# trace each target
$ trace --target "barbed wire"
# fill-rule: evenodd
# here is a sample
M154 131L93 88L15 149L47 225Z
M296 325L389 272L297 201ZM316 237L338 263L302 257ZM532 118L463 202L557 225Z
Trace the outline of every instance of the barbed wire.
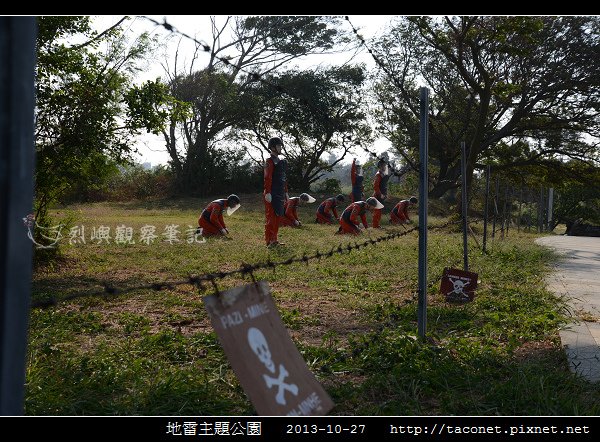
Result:
M266 79L258 72L247 70L240 66L235 66L239 71L247 75L247 77L253 81L261 83L275 89L279 93L284 94L296 100L320 114L328 121L332 121L332 118L321 108L311 104L306 98L301 97L280 85ZM391 174L399 178L403 176L410 171L420 171L419 166L414 164L407 156L401 153L407 164L399 170L393 167L388 159L381 156L360 143L353 144L367 153L371 157L379 161L385 162L389 167ZM170 32L178 34L192 41L201 47L205 52L210 53L213 49L209 44L204 41L191 36L179 30L165 19L161 22L146 16L138 16L166 29ZM350 20L348 16L344 17L361 43L371 55L376 63L399 88L399 81L367 44L363 37L359 33ZM213 53L213 56L227 66L232 66L231 60ZM455 180L442 180L451 182L457 187L462 186ZM434 178L428 175L428 182L435 182Z
M350 20L348 16L344 16L345 19L349 24L360 43L369 53L375 62L385 73L388 77L398 88L402 89L402 86L396 77L376 54L367 44L364 38L359 33ZM412 162L407 155L400 152L400 153L407 163L406 168L402 175L411 170L418 172L420 171L420 166ZM428 176L428 180L430 183L434 181L433 177ZM373 156L375 155L362 146L361 147ZM452 184L457 184L454 180ZM442 180L446 182L451 180ZM457 187L461 187L459 183Z
M137 17L142 18L151 22L158 26L160 26L172 33L176 33L194 42L198 45L202 47L205 52L211 52L211 46L205 42L197 39L194 37L190 36L183 32L177 29L177 28L166 21L166 18L163 18L163 21L161 22L147 16L139 16Z
M259 82L273 88L280 93L300 101L304 105L309 107L323 116L326 120L331 121L331 117L320 108L313 105L303 97L300 97L280 85L265 79L264 76L257 72L250 71L241 67L235 66L239 71L244 73L254 81ZM158 26L161 26L170 32L178 34L194 42L198 45L202 47L205 52L212 52L212 47L204 41L192 37L187 34L180 31L174 26L166 21L165 19L161 22L146 16L138 16L147 20ZM416 166L407 160L407 167L397 170L391 166L390 162L385 158L380 156L360 143L353 144L362 149L372 157L380 161L384 161L388 166L393 175L399 177L403 176L410 170L419 170ZM213 53L214 57L229 67L231 64L230 60L224 57L219 56Z
M327 252L317 251L309 255L305 253L299 257L293 257L280 261L269 260L253 264L242 263L238 269L208 273L189 277L183 280L165 281L120 288L108 282L103 283L104 288L91 293L67 295L59 300L53 298L46 300L39 300L32 302L31 307L34 308L51 306L61 302L81 297L87 297L107 295L119 295L138 290L147 290L160 291L168 289L173 289L178 286L185 285L195 286L203 293L206 289L205 284L210 283L218 294L219 292L216 281L235 275L249 276L254 280L254 271L269 269L275 270L280 267L302 262L307 264L311 261L331 257L337 254L341 254L386 241L404 236L418 229L417 226L404 231L391 233L377 238L371 238L362 242L344 245L340 244Z
M336 254L348 253L361 248L404 236L420 228L417 226L400 232L396 232L376 238L371 238L361 243L357 243L344 245L340 244L327 252L322 252L318 250L312 255L303 254L302 257L298 257L276 262L269 260L254 264L242 263L239 269L227 271L221 271L194 276L190 276L184 280L166 281L127 287L119 288L108 282L103 283L104 288L95 292L84 294L77 293L62 297L59 301L54 298L33 301L30 307L35 308L48 307L66 301L81 297L124 294L137 290L146 290L161 291L183 285L189 285L197 287L203 293L206 288L204 284L209 282L218 295L219 291L216 281L238 274L242 276L249 276L255 282L254 271L266 269L276 269L277 267L290 265L301 262L308 263L314 260L330 257ZM146 16L139 16L173 33L177 33L201 46L205 52L211 52L211 47L207 43L190 36L178 30L164 19L162 23ZM247 71L239 67L240 71L252 76L253 80L260 81L293 98L298 98L280 86L265 80L259 73ZM359 144L355 144L371 155L389 165L389 161ZM354 31L377 62L383 67L381 63L359 35L347 16L346 20L350 23ZM461 222L461 220L455 220L436 226L428 226L428 230L442 228L455 223ZM396 176L403 176L408 170L397 171L389 166ZM215 57L227 65L231 64L229 60L215 55ZM302 103L311 106L307 100L301 99Z
M31 308L47 308L69 300L83 297L106 296L113 296L125 294L138 290L162 291L184 285L194 286L201 292L205 292L207 288L205 284L210 283L216 294L220 293L216 281L235 275L248 276L255 282L254 271L269 269L274 271L279 267L286 266L302 262L307 264L314 260L319 260L339 254L348 253L361 248L398 238L404 236L419 229L419 225L415 227L398 232L394 232L377 238L370 238L362 242L344 245L340 244L327 252L317 251L310 255L305 253L299 257L293 257L280 261L269 260L253 264L242 263L238 269L207 273L200 275L191 275L186 279L150 283L120 288L107 281L103 283L103 289L85 293L76 293L62 297L58 300L54 297L48 299L36 300L31 303ZM462 221L458 220L452 220L439 225L428 226L428 230L440 229Z
M209 44L205 42L180 31L173 25L166 21L166 18L161 22L146 16L139 16L139 17L147 20L158 26L161 26L170 32L181 35L181 36L190 40L202 47L205 52L212 53L212 56L227 66L232 66L231 62L228 58L217 55ZM280 85L265 79L261 73L255 71L251 71L241 66L234 66L238 71L247 75L247 79L267 85L273 88L280 93L288 95L292 98L300 100L304 105L310 105L306 99L297 96L284 88Z
M393 74L379 58L371 48L367 44L364 38L359 33L350 20L348 16L344 16L345 20L349 23L350 27L362 46L367 50L375 62L398 87L401 87L398 80ZM406 162L407 160L407 165L415 171L419 171L419 167L411 162L405 157Z

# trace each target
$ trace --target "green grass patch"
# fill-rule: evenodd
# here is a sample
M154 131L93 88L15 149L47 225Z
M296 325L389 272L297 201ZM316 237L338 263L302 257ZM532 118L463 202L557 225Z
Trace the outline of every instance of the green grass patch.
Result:
M511 230L505 240L488 241L489 254L484 255L470 242L470 267L481 279L474 302L462 305L447 304L438 292L442 268L462 263L461 234L450 230L432 230L429 235L429 280L435 282L428 290L427 341L417 339L417 233L318 261L258 271L254 275L269 282L281 316L309 366L337 404L331 415L600 415L600 387L578 378L569 371L557 331L567 320L564 302L545 290L543 280L555 255L533 242L535 235ZM57 306L31 310L25 406L28 415L246 415L255 413L226 359L205 313L202 297L212 292L210 286L203 292L186 283L159 291L139 290L113 295L100 294L105 283L121 288L166 281L184 281L191 275L239 268L242 263L284 260L397 231L402 227L368 232L361 238L334 236L336 227L313 224L315 205L300 208L303 229L281 228L279 237L287 246L272 250L264 245L264 212L258 195L242 196L242 208L225 220L234 240L209 239L203 243L187 243L185 231L196 222L208 199L70 206L68 214L76 214L75 225L85 226L87 243L69 244L67 235L62 244L62 259L51 266L36 269L33 284L33 300L57 301ZM135 244L114 244L115 228L122 225L133 228ZM111 227L111 243L88 240L90 232L102 226ZM138 241L141 227L155 225L157 238L150 244ZM163 234L167 225L179 225L180 241L169 243ZM238 276L218 281L220 291L249 281Z

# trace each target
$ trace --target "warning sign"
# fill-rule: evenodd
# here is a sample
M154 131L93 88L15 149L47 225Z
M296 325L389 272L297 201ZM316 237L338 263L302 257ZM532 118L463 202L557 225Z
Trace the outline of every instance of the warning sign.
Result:
M230 363L236 374L241 385L253 404L259 415L281 416L324 415L335 405L311 372L291 339L279 315L266 282L261 281L222 292L219 296L213 295L203 298L213 326Z
M440 290L445 297L447 302L469 302L473 301L478 280L478 274L457 269L445 268L441 282L441 286Z

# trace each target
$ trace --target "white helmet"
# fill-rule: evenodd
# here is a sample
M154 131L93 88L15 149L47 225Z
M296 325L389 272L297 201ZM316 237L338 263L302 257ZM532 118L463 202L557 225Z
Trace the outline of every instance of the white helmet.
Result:
M366 201L366 203L376 209L380 209L384 208L384 205L378 200L374 197L369 197Z
M227 209L227 215L230 216L240 207L240 200L238 196L234 194L231 194L227 199L228 206Z
M299 197L303 202L309 203L313 203L317 200L314 198L306 193L302 193Z

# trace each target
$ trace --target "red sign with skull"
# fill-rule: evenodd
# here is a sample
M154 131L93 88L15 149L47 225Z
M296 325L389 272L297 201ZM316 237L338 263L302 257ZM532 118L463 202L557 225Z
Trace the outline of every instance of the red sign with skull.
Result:
M445 268L441 282L440 290L445 297L447 302L469 302L473 301L478 281L478 274L476 273L450 268Z

